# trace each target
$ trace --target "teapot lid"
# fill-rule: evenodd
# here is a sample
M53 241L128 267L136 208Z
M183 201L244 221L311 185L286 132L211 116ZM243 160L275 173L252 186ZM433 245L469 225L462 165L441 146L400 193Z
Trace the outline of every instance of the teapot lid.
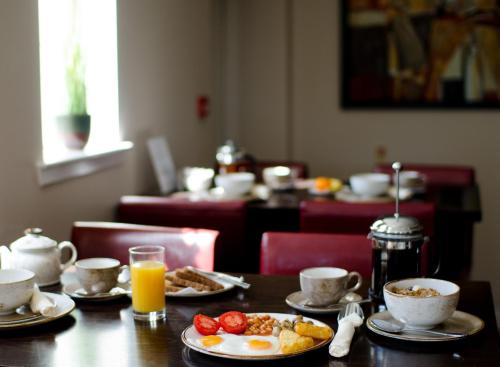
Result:
M423 231L423 227L415 217L394 215L381 218L374 222L370 228L373 236L380 238L389 239L413 240L424 239Z
M29 228L24 231L25 236L18 239L11 243L11 248L16 248L22 250L28 250L47 249L53 247L57 244L56 241L44 236L42 236L43 230L39 228Z

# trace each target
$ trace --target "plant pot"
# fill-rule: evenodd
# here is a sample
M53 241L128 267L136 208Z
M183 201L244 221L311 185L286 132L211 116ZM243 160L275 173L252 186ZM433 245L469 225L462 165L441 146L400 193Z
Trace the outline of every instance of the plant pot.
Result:
M88 141L90 133L90 128L91 116L86 114L82 115L62 115L57 117L57 123L60 134L64 141L65 146L69 149L76 150L80 150L84 148Z

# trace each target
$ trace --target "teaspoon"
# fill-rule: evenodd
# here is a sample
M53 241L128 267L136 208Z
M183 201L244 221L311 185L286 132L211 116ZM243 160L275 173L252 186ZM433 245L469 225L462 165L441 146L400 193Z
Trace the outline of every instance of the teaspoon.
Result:
M461 337L465 337L466 335L462 333L454 332L450 332L434 330L430 330L426 329L418 330L409 329L405 328L405 324L399 321L395 320L390 321L378 319L370 320L379 329L391 333L399 333L403 331L408 332L424 333L443 336L448 336L460 338Z

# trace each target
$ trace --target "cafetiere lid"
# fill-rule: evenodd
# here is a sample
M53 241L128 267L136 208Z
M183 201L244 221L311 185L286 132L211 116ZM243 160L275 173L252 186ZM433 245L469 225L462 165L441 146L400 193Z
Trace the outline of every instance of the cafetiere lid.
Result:
M407 216L389 216L381 218L374 222L370 228L373 236L380 238L392 239L411 240L424 239L423 231L423 227L416 218Z

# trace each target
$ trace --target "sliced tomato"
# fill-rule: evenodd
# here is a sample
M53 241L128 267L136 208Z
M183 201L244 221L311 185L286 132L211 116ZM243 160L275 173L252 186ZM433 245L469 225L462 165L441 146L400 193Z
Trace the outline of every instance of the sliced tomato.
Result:
M243 313L236 311L231 311L223 314L219 316L219 321L221 326L226 332L234 334L239 334L243 333L246 329L248 321L247 316Z
M205 335L215 335L218 330L220 326L219 322L216 320L208 316L201 314L196 314L193 320L193 323L196 329L200 334Z

